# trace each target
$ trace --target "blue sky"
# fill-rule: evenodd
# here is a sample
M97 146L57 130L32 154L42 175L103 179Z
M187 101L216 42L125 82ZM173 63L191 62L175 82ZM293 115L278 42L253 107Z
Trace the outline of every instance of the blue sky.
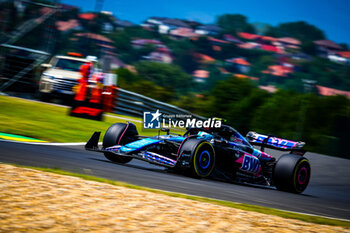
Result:
M284 22L298 21L302 20L314 25L325 31L328 38L339 43L344 42L350 44L350 0L251 0L177 0L173 1L157 0L130 0L126 1L114 0L104 0L102 10L112 11L117 18L128 20L138 24L150 16L163 16L173 18L180 18L196 20L205 23L211 23L215 21L217 15L228 13L238 13L247 16L250 22L259 22L274 25ZM61 2L81 7L83 11L92 11L95 7L96 0L62 0Z

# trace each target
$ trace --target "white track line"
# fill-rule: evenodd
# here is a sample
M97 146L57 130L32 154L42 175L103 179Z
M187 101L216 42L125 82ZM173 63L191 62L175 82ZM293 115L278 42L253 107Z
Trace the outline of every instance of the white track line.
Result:
M67 143L62 143L46 142L23 142L19 141L7 140L0 139L0 141L5 142L17 143L22 144L38 145L42 145L57 146L82 146L86 144L86 142ZM97 143L100 145L102 145L102 142Z
M138 122L139 123L143 123L143 121L130 118L116 116L108 114L106 114L104 115L110 117L124 120L129 121Z

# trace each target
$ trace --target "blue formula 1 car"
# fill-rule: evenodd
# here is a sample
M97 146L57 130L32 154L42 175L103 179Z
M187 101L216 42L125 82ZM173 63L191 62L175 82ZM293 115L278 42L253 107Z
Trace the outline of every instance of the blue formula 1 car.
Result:
M167 134L151 137L139 136L135 124L129 123L116 123L109 127L104 136L102 148L98 147L100 132L95 132L85 146L87 150L103 152L106 158L114 162L122 164L130 162L134 158L172 169L181 173L199 178L220 174L234 181L270 186L274 186L280 190L297 193L303 192L309 183L311 171L309 161L303 156L305 152L301 148L306 144L251 132L244 137L231 127L223 124L220 128L191 128L183 135L170 133L168 129L161 129ZM277 160L263 151L265 147L291 152L283 155ZM260 151L251 145L261 145Z

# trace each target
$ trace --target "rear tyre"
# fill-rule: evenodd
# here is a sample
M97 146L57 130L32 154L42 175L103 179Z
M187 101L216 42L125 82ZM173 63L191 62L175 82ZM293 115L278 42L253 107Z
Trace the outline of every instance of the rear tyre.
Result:
M190 168L186 171L192 176L198 178L203 178L209 176L212 172L215 165L215 152L213 146L208 142L204 140L196 139L191 139L187 141L186 141L182 147L180 153L180 157L182 153L190 153L191 157L190 158Z
M127 124L121 123L116 123L109 127L104 136L103 141L103 148L105 148L116 145L124 145L131 142L135 140L135 136L139 135L138 134L137 130L135 125L131 123ZM108 152L104 152L105 157L111 161L123 164L130 162L133 159L129 157L120 156L113 153Z
M274 183L278 190L296 193L300 193L305 190L309 182L311 173L311 169L309 161L304 157L298 155L290 154L285 154L280 157L275 166L273 176Z

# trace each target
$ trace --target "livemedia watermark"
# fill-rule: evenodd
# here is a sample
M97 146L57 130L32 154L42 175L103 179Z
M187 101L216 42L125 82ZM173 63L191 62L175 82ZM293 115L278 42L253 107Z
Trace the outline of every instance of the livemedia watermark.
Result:
M143 128L148 129L172 128L220 128L222 123L220 119L214 118L209 118L205 120L198 119L194 117L190 114L163 114L158 109L154 112L144 112L143 117Z

